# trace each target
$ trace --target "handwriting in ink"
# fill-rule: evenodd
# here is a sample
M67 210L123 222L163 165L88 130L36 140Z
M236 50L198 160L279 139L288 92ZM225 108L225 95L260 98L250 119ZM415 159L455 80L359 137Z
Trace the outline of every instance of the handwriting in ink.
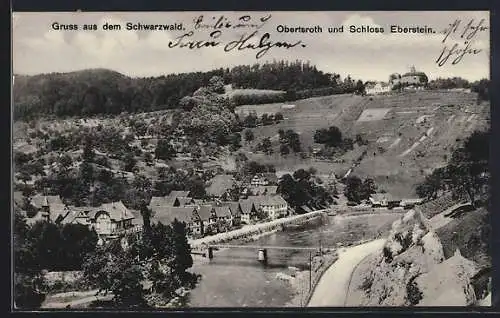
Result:
M260 29L271 17L271 15L264 16L259 18L256 22L253 22L252 17L248 15L244 15L239 17L236 22L233 22L223 15L216 17L212 17L213 22L205 22L205 16L201 15L194 19L194 30L205 29L226 29L247 28L251 28Z
M482 19L477 23L472 19L462 28L462 22L460 19L456 19L453 23L449 24L449 27L443 31L444 37L442 41L445 45L436 61L439 67L444 66L449 60L453 66L460 63L466 55L475 55L483 51L480 48L473 47L473 43L479 33L485 31L489 28L484 25L484 19ZM446 44L452 34L459 34L459 41L463 41L462 43L456 42L451 45Z
M227 52L237 49L239 51L247 49L259 50L256 54L256 59L258 59L265 55L271 48L276 47L280 47L288 49L298 46L305 47L301 40L291 43L283 41L279 42L272 42L270 39L270 34L265 32L257 43L252 43L248 41L257 36L258 31L254 31L254 32L248 35L244 34L237 40L231 41L224 46L224 51Z

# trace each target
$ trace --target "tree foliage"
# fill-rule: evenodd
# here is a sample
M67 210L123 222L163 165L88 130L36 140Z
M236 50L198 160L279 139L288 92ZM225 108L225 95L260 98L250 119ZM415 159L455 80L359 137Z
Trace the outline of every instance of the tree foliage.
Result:
M348 200L353 202L360 203L364 200L368 200L372 194L374 194L376 190L375 184L373 180L369 178L362 180L356 176L349 176L345 181L346 186L344 190L344 194Z
M277 61L262 64L242 65L231 68L222 68L206 72L195 72L143 78L131 78L116 72L104 69L95 69L66 73L54 73L31 76L16 75L16 80L13 89L14 117L27 120L35 118L40 115L75 116L101 114L113 114L155 111L166 109L179 109L190 110L195 107L192 98L188 97L201 87L208 87L217 94L224 94L224 84L232 84L233 88L247 88L286 91L286 93L275 94L234 95L232 105L253 104L289 101L304 98L342 93L353 93L359 89L354 80L349 77L342 82L338 74L324 73L308 62L296 61Z
M321 208L332 203L333 199L326 189L315 182L316 180L313 170L309 170L299 169L292 174L294 175L286 174L281 177L278 186L278 191L291 206L296 209L305 205L314 209L317 208Z
M432 199L437 197L442 191L451 190L457 197L466 198L474 205L487 203L489 196L489 183L490 179L489 164L490 131L476 131L465 140L463 144L459 146L454 150L448 163L445 167L435 169L422 183L417 186L417 193L420 197Z

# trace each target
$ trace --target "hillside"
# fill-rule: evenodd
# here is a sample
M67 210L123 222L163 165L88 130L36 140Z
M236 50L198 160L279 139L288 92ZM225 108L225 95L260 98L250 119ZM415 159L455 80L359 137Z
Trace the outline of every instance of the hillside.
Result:
M314 132L318 129L333 126L339 127L342 133L353 140L358 134L370 142L367 146L358 147L342 156L338 161L345 160L344 164L320 163L313 159L288 158L282 159L276 155L268 156L250 153L248 157L270 162L274 162L278 170L290 170L297 166L314 164L317 169L326 175L330 172L345 173L366 149L366 155L352 173L361 176L370 176L385 190L397 196L414 196L414 185L422 180L426 173L446 163L446 155L450 154L457 141L465 138L474 130L489 127L489 103L476 104L477 97L475 93L450 92L446 91L422 91L402 93L388 96L365 97L348 95L338 95L300 100L287 107L282 103L259 105L249 105L237 107L236 112L242 116L254 111L258 116L279 112L283 114L284 120L276 125L256 127L252 129L257 137L255 141L245 145L245 150L251 153L251 148L263 138L268 137L273 141L275 152L279 150L278 129L292 129L299 134L303 150L307 150L312 145Z
M392 230L382 252L369 256L358 265L353 275L347 299L347 306L464 306L475 304L488 294L488 273L482 270L491 266L491 260L483 258L480 262L473 254L483 254L488 252L483 246L473 253L466 241L462 240L451 243L449 236L458 231L462 236L467 234L463 230L477 226L480 230L488 226L484 219L485 211L477 210L455 219L446 225L439 228L430 220L417 211L410 211L398 221L394 222ZM483 243L490 241L487 235L480 238Z
M192 94L201 87L208 85L210 80L216 75L226 84L236 89L237 94L229 93L227 97L234 101L237 105L246 102L258 103L283 100L283 90L310 91L324 88L331 89L342 86L340 90L352 90L354 86L351 82L345 85L337 85L338 76L320 71L314 66L306 62L298 61L293 62L277 61L272 63L236 66L232 68L221 68L205 72L196 72L164 75L156 77L142 78L130 77L108 69L94 69L63 73L40 74L32 76L16 75L13 90L14 118L28 120L41 116L55 116L59 117L104 114L118 114L124 112L134 113L181 108L181 99ZM253 90L250 99L248 93Z

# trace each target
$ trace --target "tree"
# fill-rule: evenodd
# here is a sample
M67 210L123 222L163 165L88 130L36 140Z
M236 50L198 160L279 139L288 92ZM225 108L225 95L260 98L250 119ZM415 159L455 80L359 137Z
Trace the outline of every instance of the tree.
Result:
M232 151L235 151L241 147L241 136L239 133L235 133L230 136L231 148Z
M298 134L292 130L287 130L286 134L285 132L285 137L287 141L289 146L295 154L301 151L301 146L300 139Z
M285 131L283 129L279 129L278 131L278 135L279 137L280 143L286 143L287 141L285 135Z
M279 122L283 120L284 118L282 113L278 112L279 113L276 113L274 118L275 122Z
M214 76L210 78L208 88L213 92L219 94L224 94L225 91L223 78L219 76Z
M346 180L346 186L344 190L344 194L347 198L348 200L353 202L360 203L362 199L361 196L362 181L359 177L355 176L348 176Z
M252 142L250 141L254 140L254 136L253 132L249 129L246 129L244 134L245 140L248 142Z
M458 197L465 197L470 201L473 206L486 203L489 198L489 180L490 176L489 169L489 141L490 131L483 132L475 131L472 135L467 138L462 145L456 148L453 152L451 158L445 167L434 170L432 174L425 179L424 182L417 186L417 194L422 197L433 198L437 197L440 190L451 190L454 195Z
M265 153L269 155L273 152L272 148L272 144L270 139L271 138L267 137L263 139L260 145L260 150L261 150Z
M432 199L436 199L440 191L445 190L444 179L445 181L447 172L444 168L436 168L430 175L426 176L424 181L416 187L416 191L417 195L421 198Z
M132 172L136 166L136 160L133 154L128 152L125 156L123 160L123 168L125 171Z
M92 139L88 136L86 136L85 139L83 147L83 152L82 157L84 162L88 162L89 163L93 161L95 157L95 154L92 142Z
M189 283L189 276L187 270L193 266L193 260L191 254L191 249L189 244L187 240L187 229L185 223L181 223L175 218L171 225L172 229L172 238L173 256L172 260L169 264L170 268L172 268L174 275L178 276L182 283Z
M87 257L83 266L85 279L90 282L96 285L100 292L108 293L112 293L114 306L122 308L138 308L145 307L146 303L144 299L145 292L142 283L144 276L143 271L140 265L132 254L132 250L128 251L124 251L119 248L114 252L110 250L108 246L104 246L96 249L96 251Z
M290 150L286 144L282 144L280 147L280 154L285 156L289 154L290 152Z
M167 141L163 139L161 139L160 141L159 139L157 146L155 150L155 156L157 159L168 160L172 159L176 154L176 152L172 145Z
M340 146L343 139L342 134L339 128L335 126L332 126L327 129L321 129L316 131L314 135L314 141L317 143L324 144L329 147L336 147Z
M38 256L36 251L33 247L29 233L29 228L26 223L24 218L19 209L15 208L14 213L13 239L14 273L14 300L16 308L29 309L34 309L39 308L45 298L45 291L46 283L39 266L37 258Z
M195 177L191 180L190 180L188 188L190 192L192 197L196 199L201 199L205 197L206 196L205 185L203 181L203 180L198 177Z
M370 178L366 178L363 182L360 189L360 193L359 195L361 200L368 200L372 194L376 193L376 186L374 180Z
M256 114L254 113L249 113L245 118L243 122L244 126L248 128L255 128L257 125L258 118Z

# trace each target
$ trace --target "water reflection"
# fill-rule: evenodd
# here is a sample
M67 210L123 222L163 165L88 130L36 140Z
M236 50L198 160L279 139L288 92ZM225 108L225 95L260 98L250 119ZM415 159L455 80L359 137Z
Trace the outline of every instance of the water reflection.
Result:
M214 252L214 258L210 260L198 257L191 271L202 275L202 279L197 287L191 293L189 307L256 307L283 306L293 298L294 292L289 283L275 278L278 273L291 274L289 267L295 267L306 271L309 267L310 250L290 250L268 249L268 265L261 264L258 260L258 249L226 248ZM231 244L261 246L312 247L336 247L338 243L349 244L350 240L354 241L363 238L370 238L381 232L388 229L390 225L400 215L379 215L375 216L357 217L350 220L341 220L330 217L325 224L314 224L301 229L289 229L284 232L279 232L260 238L253 242L231 242Z

